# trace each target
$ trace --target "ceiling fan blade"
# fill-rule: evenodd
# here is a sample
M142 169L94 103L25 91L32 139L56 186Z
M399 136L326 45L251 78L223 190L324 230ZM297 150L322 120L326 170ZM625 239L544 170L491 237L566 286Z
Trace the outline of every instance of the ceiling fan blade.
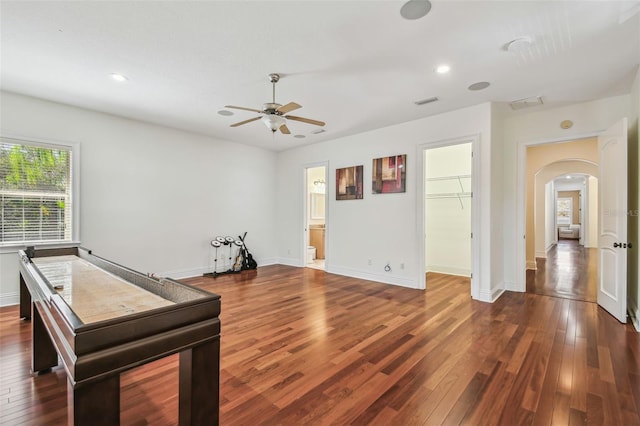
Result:
M291 111L301 108L302 106L294 102L291 102L287 104L280 107L275 110L280 113L285 114Z
M290 131L286 125L287 124L283 124L279 129L283 134L290 134Z
M320 126L323 126L327 123L320 121L306 118L302 117L288 115L284 117L291 120L303 122L309 124Z
M257 117L256 117L246 120L236 123L230 125L230 127L237 127L241 125L246 124L253 121L259 120L261 117L259 116Z
M263 111L257 109L244 107L228 105L225 105L225 108L229 108L243 110L255 112L260 113L264 112Z

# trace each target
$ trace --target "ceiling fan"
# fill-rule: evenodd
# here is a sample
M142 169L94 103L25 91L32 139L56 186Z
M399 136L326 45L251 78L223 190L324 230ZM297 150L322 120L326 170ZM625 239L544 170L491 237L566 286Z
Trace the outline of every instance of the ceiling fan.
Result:
M236 127L261 119L264 124L274 133L278 130L284 134L290 134L290 131L286 125L286 120L290 120L297 121L318 126L324 126L325 122L297 116L289 115L284 115L303 106L293 102L282 105L275 102L275 84L280 80L280 74L273 73L269 75L269 80L273 86L273 97L272 102L263 104L262 110L251 108L230 105L226 105L225 108L244 110L263 114L263 115L229 125L232 127Z

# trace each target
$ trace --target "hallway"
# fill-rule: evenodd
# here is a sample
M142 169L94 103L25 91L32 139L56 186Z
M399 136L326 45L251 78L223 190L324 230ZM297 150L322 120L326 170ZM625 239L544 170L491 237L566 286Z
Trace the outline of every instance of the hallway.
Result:
M537 270L527 270L526 283L527 292L537 294L590 302L597 302L597 248L586 248L578 244L578 240L562 239L547 254L547 258L536 258Z

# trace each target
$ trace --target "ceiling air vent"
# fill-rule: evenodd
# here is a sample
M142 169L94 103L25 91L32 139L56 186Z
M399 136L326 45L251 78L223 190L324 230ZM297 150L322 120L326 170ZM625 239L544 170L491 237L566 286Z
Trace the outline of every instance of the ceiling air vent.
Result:
M514 101L509 104L513 110L520 110L526 108L543 105L542 97L538 96L536 97L532 97Z
M426 99L415 101L414 100L414 104L419 105L423 105L437 101L438 101L438 99L437 97L433 97L431 98Z

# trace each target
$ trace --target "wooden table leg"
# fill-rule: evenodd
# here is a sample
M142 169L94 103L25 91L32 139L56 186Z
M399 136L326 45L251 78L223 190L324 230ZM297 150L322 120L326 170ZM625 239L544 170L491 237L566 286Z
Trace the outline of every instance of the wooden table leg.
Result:
M32 333L32 368L34 372L39 372L50 369L58 364L58 355L42 319L39 309L34 305L33 310Z
M22 274L20 274L20 285L19 289L20 293L19 292L20 298L20 305L19 312L20 318L31 319L31 310L32 300L31 295L27 287Z
M216 339L180 353L179 378L179 424L183 426L192 425L219 425L219 360L220 342L219 337Z
M70 381L68 381L67 392L67 401L68 425L89 425L96 426L100 425L111 426L120 424L120 376L117 374L100 381L81 385L74 388Z

